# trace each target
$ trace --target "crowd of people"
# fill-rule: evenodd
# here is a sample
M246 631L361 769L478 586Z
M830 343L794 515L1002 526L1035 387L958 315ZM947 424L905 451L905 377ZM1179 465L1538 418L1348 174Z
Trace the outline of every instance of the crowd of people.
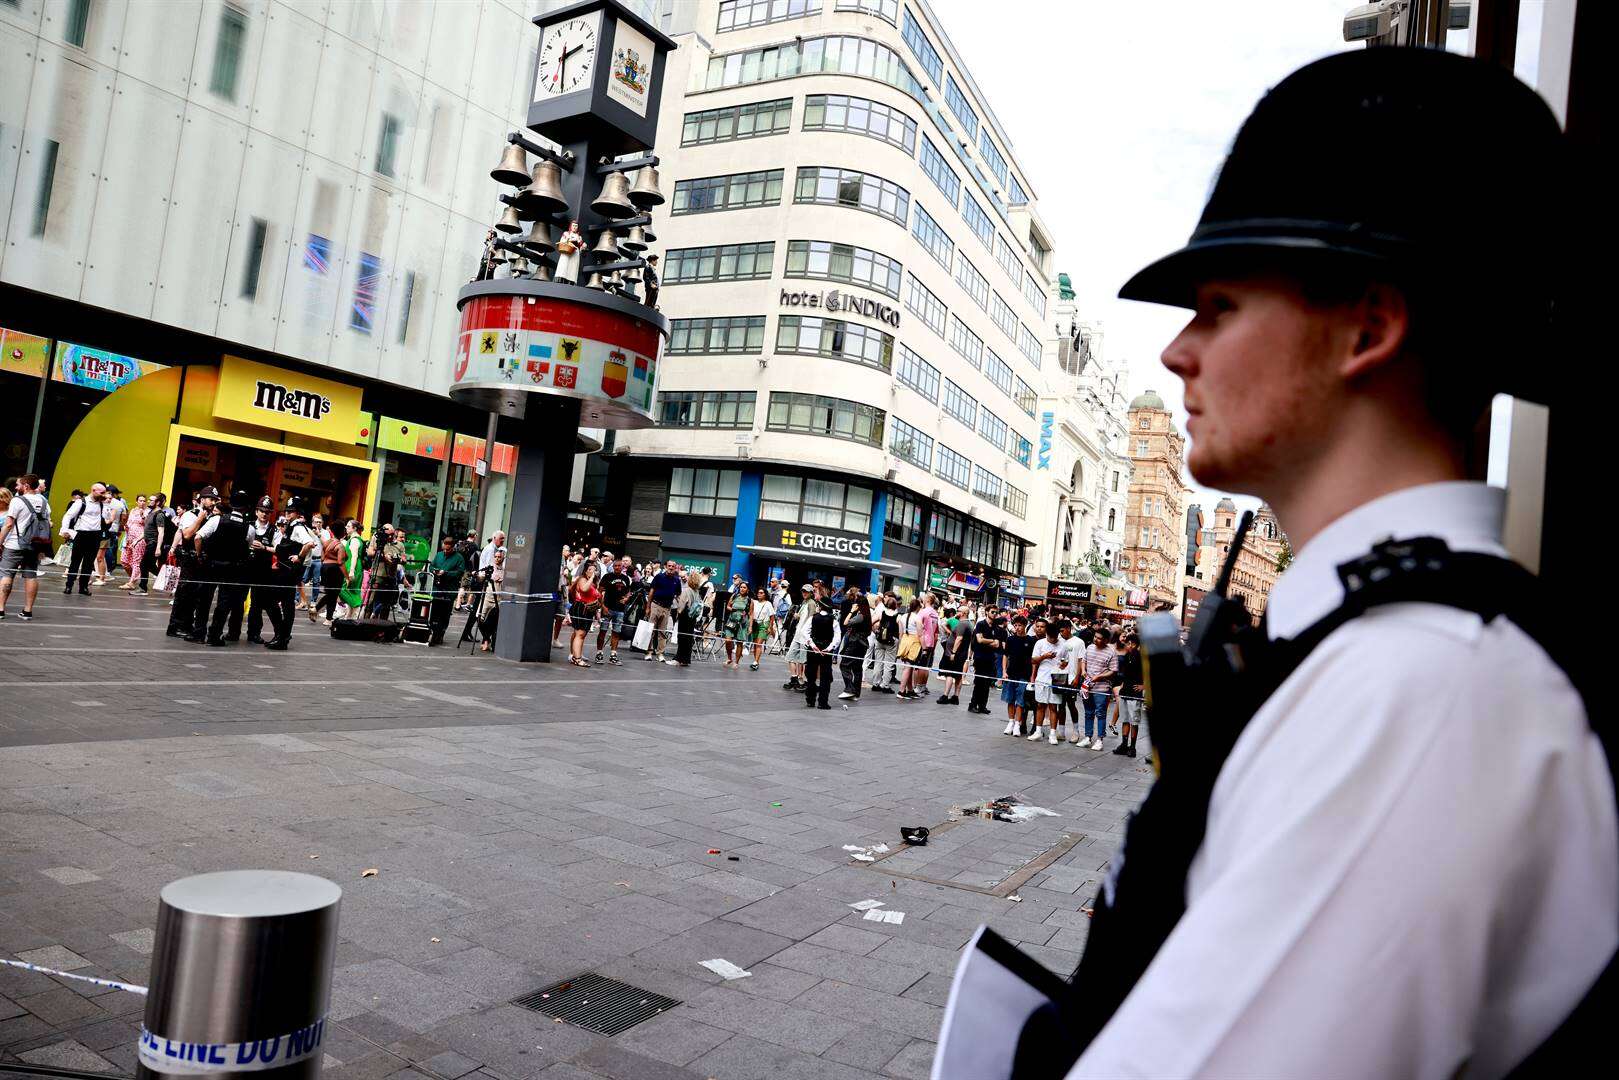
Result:
M1094 625L1035 607L1016 610L925 593L904 600L894 591L869 595L852 584L839 589L823 579L801 584L796 597L784 579L757 586L734 574L727 584L706 567L681 566L675 559L636 565L630 557L595 548L576 552L564 547L552 647L562 649L566 629L569 663L581 667L621 664L620 646L638 648L644 661L689 667L696 649L722 660L723 666L757 671L767 649L784 654L788 673L783 689L804 694L806 708L830 709L834 668L843 682L837 697L846 706L859 702L864 690L912 702L932 696L937 705L960 705L962 688L970 686L967 712L991 716L990 695L996 693L1006 713L1005 734L1102 750L1110 733L1121 736L1113 752L1133 757L1144 710L1142 664L1134 628ZM928 685L936 674L942 691L934 697Z

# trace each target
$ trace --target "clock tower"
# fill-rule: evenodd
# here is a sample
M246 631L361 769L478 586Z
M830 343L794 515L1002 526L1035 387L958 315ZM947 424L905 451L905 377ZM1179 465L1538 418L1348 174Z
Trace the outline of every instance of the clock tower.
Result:
M658 367L669 324L655 309L655 281L643 254L652 243L650 207L663 203L653 150L666 57L676 43L617 0L578 0L534 18L540 36L526 121L538 141L513 131L491 179L513 191L497 194L499 218L488 236L476 276L458 295L461 320L450 397L487 410L516 429L518 449L496 652L504 660L549 660L553 619L567 604L559 588L560 552L579 427L631 428L651 425Z

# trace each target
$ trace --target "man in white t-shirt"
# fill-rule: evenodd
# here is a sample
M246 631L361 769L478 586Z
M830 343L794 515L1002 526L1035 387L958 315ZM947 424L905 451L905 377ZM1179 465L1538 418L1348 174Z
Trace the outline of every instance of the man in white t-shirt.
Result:
M1061 684L1057 688L1057 700L1055 726L1060 737L1065 720L1072 724L1068 742L1075 745L1079 744L1081 727L1078 705L1081 679L1081 666L1086 646L1084 642L1074 634L1072 621L1062 618L1058 623L1059 635L1058 676Z
M50 539L51 514L48 501L40 491L40 478L34 474L25 474L18 479L18 489L0 523L0 621L6 618L5 606L11 594L14 576L22 576L25 606L19 617L24 621L31 620L38 589L38 562L40 551L34 540L42 537L47 547Z
M98 482L92 485L85 498L64 515L62 534L71 540L71 556L64 589L64 596L76 591L82 595L90 595L90 583L107 525L113 513L106 485Z
M1041 637L1035 641L1032 654L1033 684L1036 705L1032 733L1027 737L1031 741L1039 740L1043 725L1051 746L1060 744L1057 732L1061 722L1058 708L1054 678L1060 670L1061 647L1058 626L1054 623L1047 623Z

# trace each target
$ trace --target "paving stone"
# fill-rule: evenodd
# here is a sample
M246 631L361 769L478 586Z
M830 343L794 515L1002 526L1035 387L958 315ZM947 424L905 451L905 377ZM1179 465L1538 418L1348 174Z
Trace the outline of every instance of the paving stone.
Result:
M821 1055L825 1058L864 1069L880 1069L901 1050L913 1041L909 1035L888 1030L877 1023L858 1026Z
M876 1074L823 1057L817 1057L738 1034L730 1040L691 1063L690 1068L704 1077L722 1077L726 1080L868 1080Z
M855 1027L852 1023L787 1004L742 994L725 985L713 989L701 996L685 1003L684 1009L693 1019L721 1028L749 1035L760 1040L819 1055Z
M907 1078L911 1080L926 1080L930 1076L932 1064L936 1050L936 1043L925 1040L914 1040L884 1066L883 1073L889 1076Z
M419 1063L424 1070L444 1080L457 1080L461 1077L478 1069L481 1063L465 1057L453 1051L446 1051Z
M702 960L721 958L746 968L780 951L792 943L790 939L738 924L715 920L671 937L655 945L637 951L632 955L640 962L673 968L678 971L697 971Z
M853 956L801 942L773 955L770 959L773 964L851 983L888 994L899 995L927 972L919 968L890 963L864 956Z
M19 1003L38 1017L59 1028L65 1028L87 1020L104 1018L105 1013L92 1002L65 986L20 999Z
M479 998L393 960L385 959L345 967L334 972L334 979L341 979L349 991L364 999L370 995L370 1010L412 1032L423 1032L445 1019L471 1011L481 1003Z
M98 875L75 867L67 866L63 866L39 870L40 873L63 885L78 885L102 880Z
M114 940L135 952L147 956L151 956L155 943L155 930L150 928L145 928L108 935Z
M615 1042L626 1048L657 1059L679 1065L684 1065L733 1037L733 1031L705 1024L677 1009L648 1020L615 1037Z
M66 971L75 971L93 966L93 962L59 944L48 947L28 950L16 954L18 960L43 967Z
M604 1042L573 1058L572 1063L610 1080L704 1080L703 1075L669 1062L645 1055L612 1042Z
M17 1055L20 1060L35 1065L94 1072L114 1072L114 1066L104 1058L77 1041L66 1040L22 1052Z

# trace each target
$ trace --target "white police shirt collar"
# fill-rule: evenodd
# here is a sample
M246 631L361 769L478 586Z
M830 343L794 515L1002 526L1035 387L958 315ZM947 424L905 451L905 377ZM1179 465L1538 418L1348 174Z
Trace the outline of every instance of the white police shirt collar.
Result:
M1367 502L1333 521L1303 547L1272 589L1264 612L1270 639L1293 638L1341 605L1345 594L1336 567L1369 552L1373 546L1385 540L1430 536L1443 540L1452 550L1507 555L1501 541L1506 492L1481 483L1460 481L1426 484L1404 489Z

